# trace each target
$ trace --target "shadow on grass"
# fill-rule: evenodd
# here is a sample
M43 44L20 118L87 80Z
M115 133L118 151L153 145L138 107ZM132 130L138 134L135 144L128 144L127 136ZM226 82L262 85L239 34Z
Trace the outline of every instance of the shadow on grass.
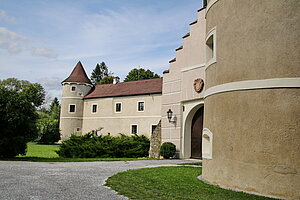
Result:
M51 158L33 157L17 157L13 158L0 158L0 161L20 161L39 162L87 162L104 161L127 161L146 160L156 160L158 159L148 158Z

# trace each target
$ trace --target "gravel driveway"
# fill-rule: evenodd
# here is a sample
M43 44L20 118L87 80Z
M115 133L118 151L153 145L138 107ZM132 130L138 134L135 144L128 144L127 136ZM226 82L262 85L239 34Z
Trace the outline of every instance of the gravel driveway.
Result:
M74 199L101 199L105 200L114 199L126 199L125 197L118 195L113 191L103 186L106 179L116 173L130 169L159 166L166 165L170 165L187 162L194 162L196 161L180 160L144 160L142 161L125 161L103 162L71 162L61 163L57 162L53 163L45 162L34 162L12 161L0 161L0 199L3 200L28 200L32 199L35 200Z

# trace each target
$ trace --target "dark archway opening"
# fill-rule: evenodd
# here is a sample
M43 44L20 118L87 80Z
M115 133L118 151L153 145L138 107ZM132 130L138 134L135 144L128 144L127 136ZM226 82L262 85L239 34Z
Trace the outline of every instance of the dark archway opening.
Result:
M202 107L198 109L194 116L192 120L191 135L191 158L203 159L202 158L202 137L203 123L203 119L204 107Z

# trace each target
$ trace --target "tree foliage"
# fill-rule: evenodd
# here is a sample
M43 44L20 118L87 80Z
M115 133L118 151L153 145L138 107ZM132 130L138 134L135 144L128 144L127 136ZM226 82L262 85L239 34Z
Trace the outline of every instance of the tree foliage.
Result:
M42 109L37 112L39 116L39 118L37 122L38 132L38 143L43 144L52 144L59 141L60 139L59 121L60 115L60 105L58 99L55 97L51 104L49 109Z
M43 102L45 97L45 92L41 85L36 83L33 84L27 81L24 81L13 78L0 81L0 150L0 157L13 157L19 154L25 154L27 142L34 140L37 136L37 132L36 123L37 118L36 107L40 107Z
M108 68L104 62L99 63L101 64L97 63L97 64L91 75L91 82L94 84L101 84L100 81L104 78L112 75L113 73L108 71Z
M124 82L140 80L151 79L155 78L159 78L161 77L157 74L153 72L148 69L146 70L142 68L136 69L138 68L135 68L133 69L129 72L124 80Z
M100 80L101 81L96 84L112 84L115 77L111 76L108 76L103 78Z

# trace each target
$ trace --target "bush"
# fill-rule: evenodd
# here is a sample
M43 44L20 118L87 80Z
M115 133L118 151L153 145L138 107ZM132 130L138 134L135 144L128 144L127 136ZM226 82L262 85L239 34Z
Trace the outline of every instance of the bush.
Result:
M172 143L168 142L166 142L162 144L160 150L160 155L164 157L165 159L169 159L169 158L174 156L176 152L176 145Z
M145 136L129 136L121 135L117 137L107 136L97 136L91 133L82 136L78 136L72 135L69 139L62 142L60 148L57 152L60 157L71 158L122 158L126 157L128 158L147 157L150 146L150 140Z

